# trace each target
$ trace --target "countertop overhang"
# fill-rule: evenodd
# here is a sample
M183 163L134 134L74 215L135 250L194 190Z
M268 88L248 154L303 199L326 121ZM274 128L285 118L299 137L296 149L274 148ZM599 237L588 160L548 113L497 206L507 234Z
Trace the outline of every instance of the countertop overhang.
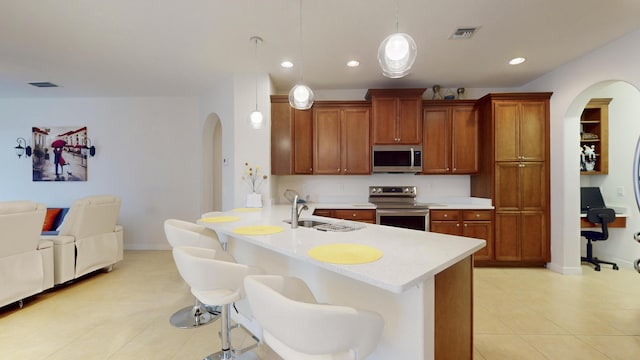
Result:
M227 223L216 223L198 222L203 225L211 228L218 232L303 262L313 264L317 266L395 293L401 293L420 284L487 245L485 240L370 224L356 223L363 229L347 232L335 232L319 231L313 228L300 227L293 229L283 220L290 220L291 209L290 205L275 205L259 209L254 212L239 212L229 211L222 214L237 216L240 220ZM383 251L383 257L375 262L355 265L339 265L317 261L309 257L306 253L313 247L333 243L349 243L367 245ZM233 232L236 227L251 225L277 225L283 227L283 232L270 235L240 235ZM310 215L314 209L314 204L309 204L309 210L304 210L301 219L315 219L327 222L345 222L340 220Z

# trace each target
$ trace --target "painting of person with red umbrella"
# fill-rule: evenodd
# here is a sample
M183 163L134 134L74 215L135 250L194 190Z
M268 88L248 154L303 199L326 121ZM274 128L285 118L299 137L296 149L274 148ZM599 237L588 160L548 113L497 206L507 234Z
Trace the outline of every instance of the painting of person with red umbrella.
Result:
M87 127L32 127L32 144L34 145L33 158L33 181L87 181L87 173L89 148L86 145L88 141Z
M66 163L62 155L63 148L67 143L63 140L60 139L53 141L51 145L53 149L55 169L55 175L58 176L63 172L63 168ZM59 169L60 166L60 171Z

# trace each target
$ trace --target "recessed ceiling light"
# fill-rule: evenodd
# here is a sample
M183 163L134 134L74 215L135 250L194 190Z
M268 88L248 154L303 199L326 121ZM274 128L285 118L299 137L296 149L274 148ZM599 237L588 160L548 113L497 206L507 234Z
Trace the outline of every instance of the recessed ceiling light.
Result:
M509 62L510 65L517 65L522 63L525 62L526 59L522 57L518 57L511 59Z
M284 62L280 62L282 63L280 64L282 68L291 68L295 65L290 61L282 61Z
M355 60L351 60L346 63L346 65L349 67L356 67L360 65L359 61Z

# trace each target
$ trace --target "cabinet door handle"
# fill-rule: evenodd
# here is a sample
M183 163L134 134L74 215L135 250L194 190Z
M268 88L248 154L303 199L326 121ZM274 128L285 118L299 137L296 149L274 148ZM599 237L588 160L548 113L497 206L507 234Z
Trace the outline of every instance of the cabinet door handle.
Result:
M469 225L465 223L464 226L465 227L467 227Z
M480 214L476 214L476 217L479 218L480 216Z
M448 218L448 214L444 214L445 219L447 216Z
M456 227L459 227L460 226L459 222L457 225L456 223Z

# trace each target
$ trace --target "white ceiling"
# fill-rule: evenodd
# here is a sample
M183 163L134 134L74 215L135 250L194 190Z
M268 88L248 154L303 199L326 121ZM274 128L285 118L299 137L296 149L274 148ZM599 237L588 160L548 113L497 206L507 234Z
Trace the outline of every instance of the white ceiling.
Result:
M278 65L284 58L300 63L300 36L303 41L303 79L306 84L316 89L346 89L428 87L437 84L447 87L513 87L522 85L555 68L640 27L640 0L399 0L399 31L411 34L418 44L418 58L410 75L401 79L383 78L376 59L377 47L384 38L396 30L396 0L302 0L302 33L299 29L299 0L0 0L0 97L31 96L119 96L198 95L215 86L215 80L226 73L269 72L279 93L285 93L299 78L299 69L282 70ZM457 27L481 27L470 40L448 40ZM36 89L27 82L50 81L62 86L56 89ZM506 64L514 56L524 56L528 60L517 68ZM265 39L257 51L249 39L255 34ZM346 60L358 59L362 66L354 69L345 67Z

